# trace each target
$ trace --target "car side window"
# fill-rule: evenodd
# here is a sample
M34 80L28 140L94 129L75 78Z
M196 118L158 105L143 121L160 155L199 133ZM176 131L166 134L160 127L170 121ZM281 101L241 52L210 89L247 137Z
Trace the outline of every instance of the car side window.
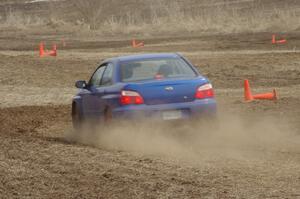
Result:
M103 75L101 82L101 86L107 86L112 84L113 82L113 64L109 63L106 67L106 68Z
M102 65L104 66L100 66L94 73L90 80L89 85L93 86L98 87L100 86L101 80L106 67L106 65Z

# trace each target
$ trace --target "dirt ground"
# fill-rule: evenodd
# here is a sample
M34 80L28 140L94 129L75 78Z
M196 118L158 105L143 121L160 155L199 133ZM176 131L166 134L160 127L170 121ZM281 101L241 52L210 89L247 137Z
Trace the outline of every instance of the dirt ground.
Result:
M39 58L37 49L40 38L37 34L22 38L22 34L9 37L10 31L1 31L0 44L0 122L0 198L300 198L300 50L300 34L296 32L285 35L288 40L288 44L278 45L271 45L271 33L247 34L227 34L229 35L148 38L144 40L146 47L139 49L131 49L129 39L93 39L89 40L67 39L65 48L60 44L61 37L44 37L49 49L52 41L58 42L58 57ZM180 52L192 61L204 75L208 76L214 85L219 109L219 118L218 125L203 129L201 125L165 126L154 129L147 126L143 128L114 128L91 145L68 142L65 137L72 132L70 112L70 104L72 97L76 92L73 85L76 80L83 79L87 80L100 61L113 56L149 52L171 52ZM243 103L243 81L248 78L254 93L267 92L277 88L279 97L278 101L257 101L250 103Z

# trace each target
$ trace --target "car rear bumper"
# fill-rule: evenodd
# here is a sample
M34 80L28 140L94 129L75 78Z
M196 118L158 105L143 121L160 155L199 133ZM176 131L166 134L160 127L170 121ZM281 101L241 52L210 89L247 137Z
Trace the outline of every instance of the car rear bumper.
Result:
M209 99L195 100L191 102L177 103L166 104L150 105L134 105L124 106L116 108L112 111L113 118L118 119L145 119L164 120L189 119L199 117L214 117L216 114L217 108L215 99L211 98Z

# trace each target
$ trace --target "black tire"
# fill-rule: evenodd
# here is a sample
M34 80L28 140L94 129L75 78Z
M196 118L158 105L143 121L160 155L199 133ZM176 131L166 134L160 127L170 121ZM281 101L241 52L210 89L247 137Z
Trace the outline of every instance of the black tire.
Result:
M108 126L112 123L112 119L113 119L112 113L110 108L106 108L104 116L104 121L103 119L104 125L104 126Z
M73 103L72 108L72 122L74 130L79 131L82 129L83 121L83 117L80 113L80 110L77 104L75 103Z

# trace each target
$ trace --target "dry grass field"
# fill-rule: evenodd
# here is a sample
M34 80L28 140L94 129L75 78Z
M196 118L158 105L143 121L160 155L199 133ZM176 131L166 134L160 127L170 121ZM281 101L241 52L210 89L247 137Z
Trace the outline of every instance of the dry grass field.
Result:
M299 22L300 4L299 0L187 0L183 1L159 0L151 1L133 0L89 1L71 0L59 1L1 0L0 8L0 198L192 198L279 198L300 199L300 26ZM120 55L154 52L175 52L181 53L192 61L205 76L209 77L215 88L219 112L218 124L204 128L201 123L192 125L156 124L156 128L148 126L116 125L109 130L101 133L91 142L74 143L67 139L72 132L70 112L71 99L76 92L74 81L81 79L87 80L102 59ZM254 92L268 92L275 88L280 96L277 101L256 101L248 104L243 101L243 81L248 78ZM43 40L50 49L53 42L58 44L58 57L38 58L38 45ZM287 43L271 45L271 34L276 34L287 39ZM136 49L129 46L132 38L145 41L145 47Z

